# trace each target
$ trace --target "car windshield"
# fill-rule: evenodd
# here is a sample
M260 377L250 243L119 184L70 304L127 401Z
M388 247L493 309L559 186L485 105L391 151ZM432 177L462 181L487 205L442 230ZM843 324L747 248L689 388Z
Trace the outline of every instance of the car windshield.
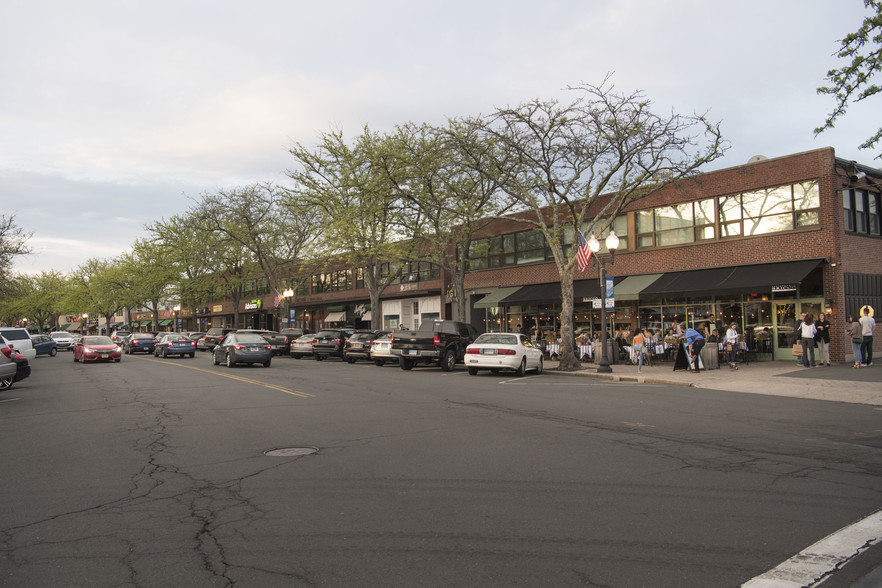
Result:
M49 337L56 338L69 338L71 337L70 333L62 332L52 332Z
M354 333L350 338L350 340L355 341L361 341L370 340L374 337L373 333Z
M494 344L513 345L517 345L518 339L517 335L494 333L486 333L481 335L475 340L474 344Z
M103 336L85 336L83 340L84 345L114 345L113 341L109 337Z
M132 336L133 339L153 339L155 338L151 335L147 333L137 333L133 335Z
M259 335L246 333L241 333L236 336L234 340L237 343L252 343L267 344L264 338Z
M337 331L320 331L316 336L316 338L335 338L340 336L340 333Z
M30 336L26 330L22 329L12 329L8 330L4 330L3 335L6 339L11 341L16 340L29 340Z
M296 340L299 342L309 342L313 340L315 336L311 335L303 335Z
M374 340L377 341L391 341L392 337L392 333L387 333Z

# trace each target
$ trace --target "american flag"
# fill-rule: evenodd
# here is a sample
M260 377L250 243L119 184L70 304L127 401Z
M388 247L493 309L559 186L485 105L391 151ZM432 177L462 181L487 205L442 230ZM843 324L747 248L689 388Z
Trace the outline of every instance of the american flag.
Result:
M578 231L578 250L577 254L578 260L578 268L580 272L585 272L590 261L591 251L585 238L581 231Z

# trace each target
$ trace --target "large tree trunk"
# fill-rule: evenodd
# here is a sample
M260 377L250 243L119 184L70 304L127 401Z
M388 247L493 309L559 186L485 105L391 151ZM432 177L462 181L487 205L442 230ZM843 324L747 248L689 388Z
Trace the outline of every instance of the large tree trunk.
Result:
M574 329L573 325L574 303L573 269L565 267L561 273L561 337L559 370L566 371L575 371L581 369L581 365L574 351Z

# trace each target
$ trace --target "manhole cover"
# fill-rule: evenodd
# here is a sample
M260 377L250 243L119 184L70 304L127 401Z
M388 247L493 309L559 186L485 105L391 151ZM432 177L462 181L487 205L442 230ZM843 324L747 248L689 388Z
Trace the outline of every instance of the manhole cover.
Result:
M280 457L302 456L313 454L319 451L317 447L289 447L287 448L280 448L268 450L263 453L267 456Z

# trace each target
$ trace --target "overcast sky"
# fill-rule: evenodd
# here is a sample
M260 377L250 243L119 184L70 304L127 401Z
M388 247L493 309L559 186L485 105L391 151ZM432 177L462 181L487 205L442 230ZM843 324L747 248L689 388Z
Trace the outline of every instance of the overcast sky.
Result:
M110 258L128 249L149 222L185 211L200 194L256 181L287 182L283 172L293 164L287 149L295 141L312 146L319 134L339 126L351 138L366 124L381 132L406 121L442 124L450 117L490 113L495 107L563 96L563 88L583 82L599 85L608 71L620 92L644 91L659 114L705 112L720 122L732 149L710 169L740 165L756 154L774 157L833 145L838 156L879 167L873 153L856 149L880 124L880 104L852 108L835 130L812 136L832 106L831 98L817 95L841 38L858 27L866 13L862 0L775 0L728 2L689 0L399 1L195 0L5 0L0 29L0 214L14 214L17 225L32 234L33 254L16 261L17 272L71 271L91 257Z

